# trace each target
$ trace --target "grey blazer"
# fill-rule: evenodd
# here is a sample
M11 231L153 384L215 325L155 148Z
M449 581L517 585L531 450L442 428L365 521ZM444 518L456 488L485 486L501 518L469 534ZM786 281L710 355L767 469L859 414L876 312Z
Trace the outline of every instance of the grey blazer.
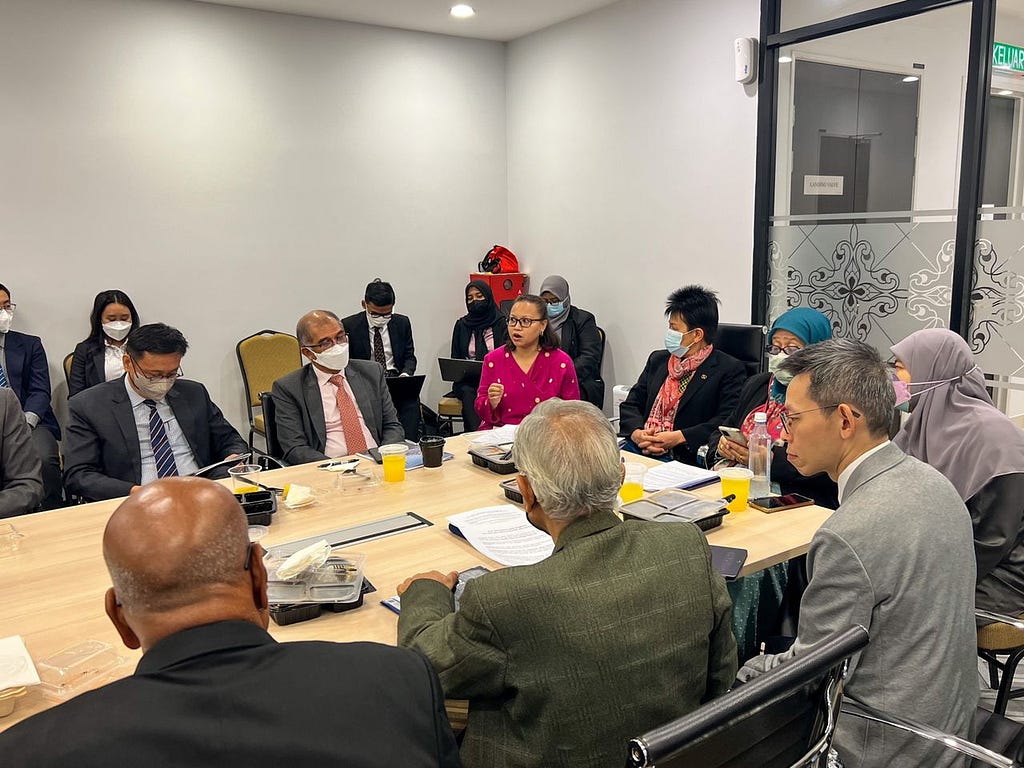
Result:
M814 535L808 556L809 584L801 602L797 642L788 653L753 658L739 673L742 680L778 664L833 631L857 624L868 628L870 645L852 662L845 692L849 697L881 710L927 723L952 734L969 737L978 694L974 608L975 563L970 515L952 485L937 470L903 453L895 444L889 444L868 458L852 473L839 508ZM846 768L903 768L965 765L952 751L882 725L844 716L838 723L834 744Z
M34 511L43 497L43 487L41 477L41 461L38 453L33 446L31 432L17 396L12 389L0 387L0 519Z
M272 388L276 413L275 422L284 460L289 464L298 464L326 459L326 427L322 401L314 368L309 364L275 381ZM378 445L404 441L404 432L386 385L384 372L380 365L373 361L351 360L345 370L345 376L355 396L357 405L369 431Z

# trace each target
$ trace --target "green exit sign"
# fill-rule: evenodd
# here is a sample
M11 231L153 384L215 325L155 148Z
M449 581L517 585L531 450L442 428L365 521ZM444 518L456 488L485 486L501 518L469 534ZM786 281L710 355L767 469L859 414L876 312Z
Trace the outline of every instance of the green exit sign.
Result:
M1024 48L1018 47L1004 43L996 42L993 47L993 65L995 68L1024 73Z

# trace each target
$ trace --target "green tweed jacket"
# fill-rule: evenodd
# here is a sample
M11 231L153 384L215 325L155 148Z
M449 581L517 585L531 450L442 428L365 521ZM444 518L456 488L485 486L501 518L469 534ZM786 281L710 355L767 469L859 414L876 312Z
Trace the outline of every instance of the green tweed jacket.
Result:
M424 652L438 672L448 698L470 699L468 725L460 752L466 768L542 767L617 768L625 763L627 739L684 714L729 689L737 669L736 646L731 627L731 604L722 577L711 567L709 547L700 531L689 523L622 522L609 511L576 521L564 530L551 557L535 565L506 568L468 582L456 613L451 592L435 580L416 580L404 594L398 630L400 645Z

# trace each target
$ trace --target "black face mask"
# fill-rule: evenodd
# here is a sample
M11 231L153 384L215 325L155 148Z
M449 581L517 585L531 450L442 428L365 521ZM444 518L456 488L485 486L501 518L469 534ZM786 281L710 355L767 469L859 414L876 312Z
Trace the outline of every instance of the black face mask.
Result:
M483 300L475 300L467 303L468 313L471 315L478 316L486 313L489 304Z

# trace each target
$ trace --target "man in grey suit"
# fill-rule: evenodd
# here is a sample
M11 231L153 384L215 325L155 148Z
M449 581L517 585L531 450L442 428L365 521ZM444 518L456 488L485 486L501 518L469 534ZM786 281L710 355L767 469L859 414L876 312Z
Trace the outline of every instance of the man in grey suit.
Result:
M284 462L297 464L359 453L382 444L401 443L405 436L387 387L383 368L376 361L350 360L348 336L337 315L327 310L313 310L299 319L296 330L302 353L312 364L290 373L275 382L272 389L275 407L275 422Z
M978 695L974 609L975 568L971 519L953 486L937 470L903 453L887 436L895 400L890 377L876 350L858 341L836 339L795 351L781 366L793 378L787 389L783 434L790 462L806 477L824 471L838 484L840 507L814 535L808 556L809 584L801 600L798 634L794 647L782 654L754 657L740 670L739 679L746 680L785 661L833 631L860 624L870 632L870 645L852 660L845 693L851 699L897 716L909 717L961 737L969 737ZM838 722L834 745L846 768L902 768L964 765L956 753L887 726L843 715Z
M0 388L0 518L15 516L34 511L43 497L43 485L41 477L41 462L39 454L32 448L32 433L16 394L10 388Z
M456 612L451 590L459 574L434 572L415 575L400 586L399 645L419 650L431 661L449 698L469 698L469 716L461 753L466 768L541 766L548 768L604 768L624 763L628 738L690 712L729 689L736 669L736 646L731 623L732 606L722 578L712 567L709 547L701 531L690 523L621 522L614 513L623 472L614 432L600 410L588 402L553 399L538 405L519 427L513 452L528 522L554 539L554 553L535 565L507 568L468 581Z

